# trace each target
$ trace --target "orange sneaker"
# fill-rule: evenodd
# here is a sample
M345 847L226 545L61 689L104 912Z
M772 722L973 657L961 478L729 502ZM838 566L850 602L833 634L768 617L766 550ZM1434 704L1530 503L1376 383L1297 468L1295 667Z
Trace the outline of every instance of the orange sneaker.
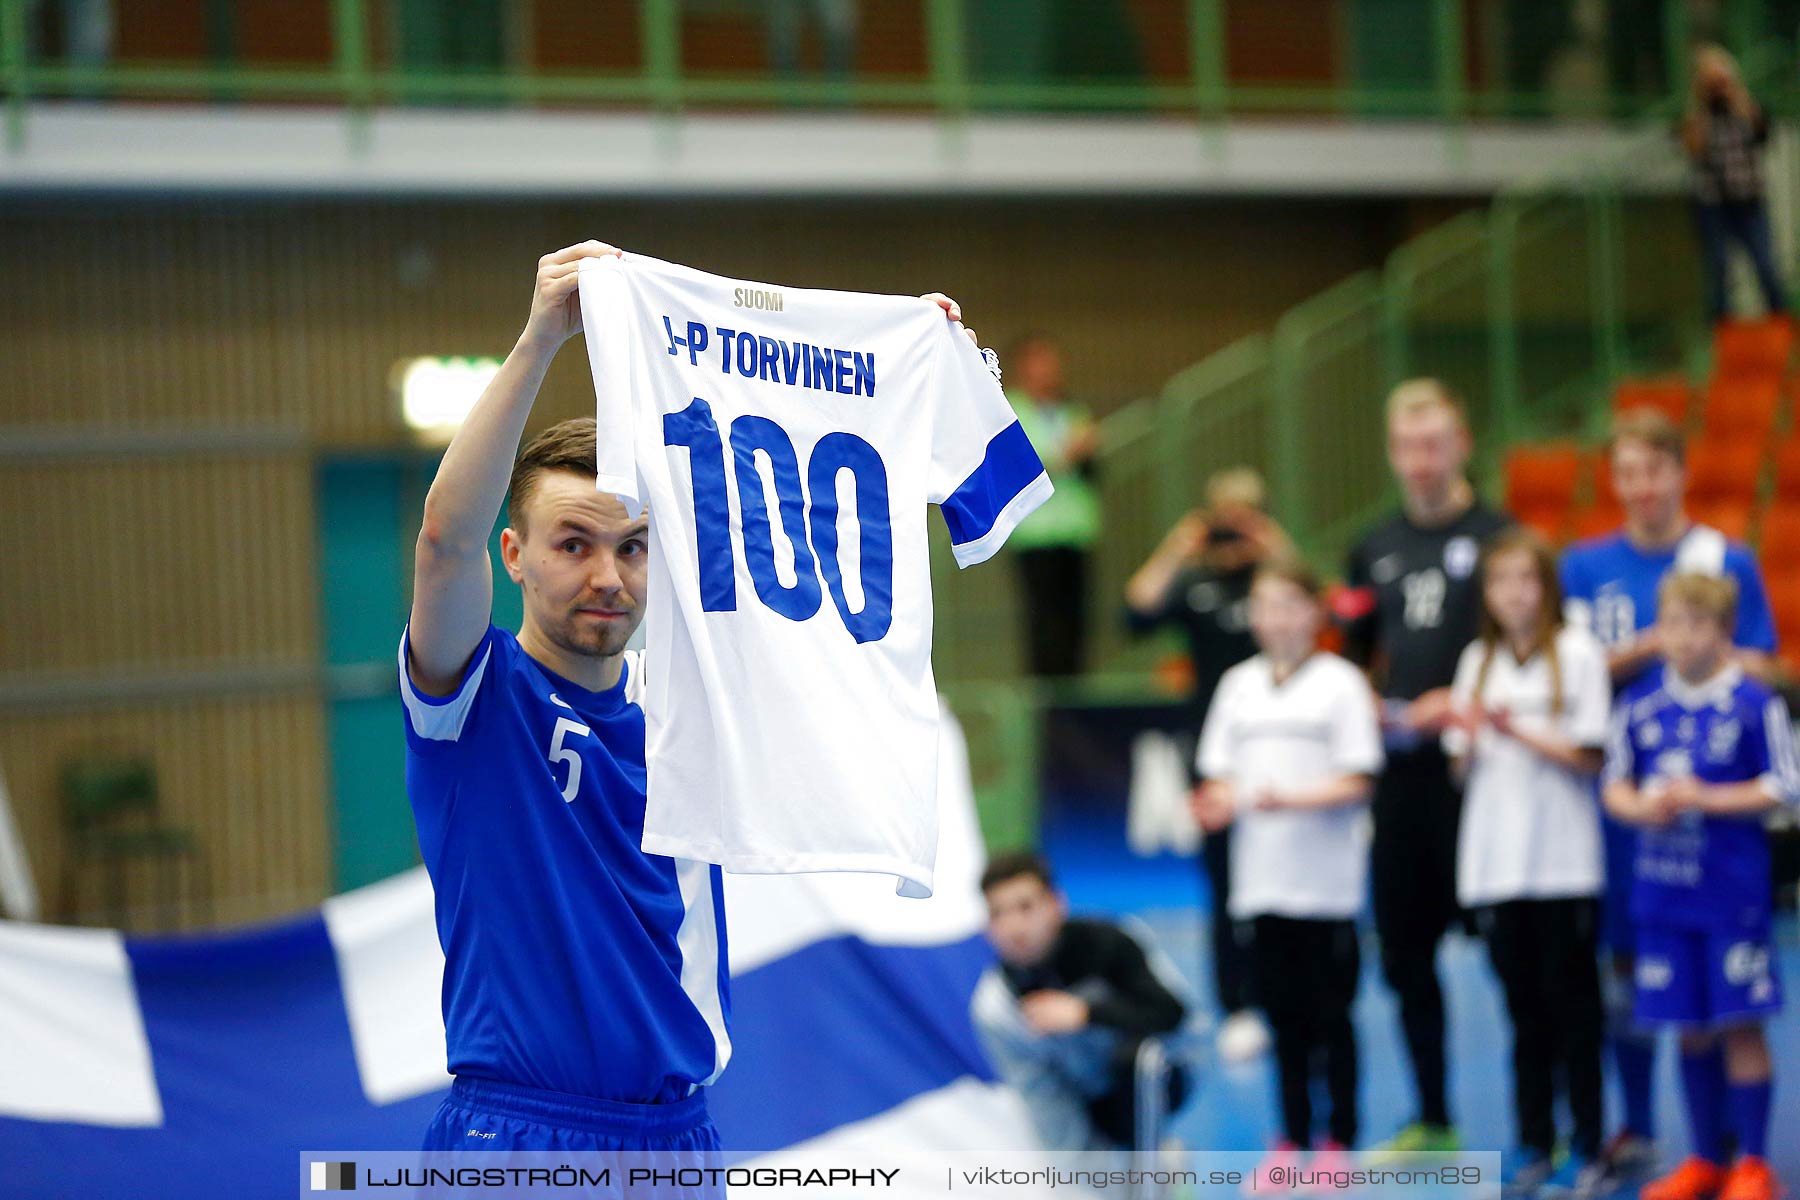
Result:
M1768 1161L1762 1157L1746 1155L1736 1160L1726 1174L1718 1195L1718 1200L1777 1200L1783 1190Z
M1725 1169L1699 1156L1690 1156L1672 1171L1645 1184L1639 1194L1639 1200L1711 1200L1718 1195L1726 1177Z

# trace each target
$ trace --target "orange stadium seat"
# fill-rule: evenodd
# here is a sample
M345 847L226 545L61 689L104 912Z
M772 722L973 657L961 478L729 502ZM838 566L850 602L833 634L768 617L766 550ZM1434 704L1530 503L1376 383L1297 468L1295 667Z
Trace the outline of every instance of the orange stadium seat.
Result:
M1779 504L1790 502L1800 503L1800 438L1783 443L1774 453L1774 503Z
M1570 534L1573 539L1584 540L1599 537L1617 531L1624 522L1624 511L1615 503L1609 501L1591 506L1576 513L1570 524Z
M1599 507L1616 509L1619 502L1612 486L1611 465L1610 456L1606 448L1602 447L1594 453L1591 460L1592 484L1592 505Z
M1778 502L1763 516L1758 541L1759 557L1766 575L1772 576L1780 574L1800 577L1800 504Z
M1504 466L1508 509L1519 522L1537 531L1554 544L1562 543L1569 514L1572 510L1583 467L1582 453L1574 444L1557 442L1518 446L1508 452Z
M1777 634L1777 645L1783 648L1781 658L1791 666L1800 661L1800 571L1782 574L1769 574L1765 581Z
M1752 506L1729 500L1712 500L1708 501L1691 501L1687 506L1687 512L1694 521L1717 529L1728 537L1738 541L1747 540L1751 526Z
M1754 438L1765 442L1775 429L1781 403L1780 381L1776 378L1720 377L1709 383L1703 417L1706 436L1713 438Z
M1696 442L1688 449L1688 498L1691 504L1736 504L1748 513L1756 501L1765 453L1763 441L1744 438L1718 439L1707 438Z
M1535 531L1553 546L1560 547L1567 539L1567 528L1571 511L1565 507L1543 507L1510 505L1509 510L1511 515L1518 523Z
M1717 376L1751 376L1778 379L1786 370L1793 340L1793 325L1787 317L1751 321L1725 321L1716 326L1714 341L1714 371Z
M1581 474L1581 452L1571 443L1542 443L1516 446L1507 453L1504 466L1508 506L1516 510L1556 507L1565 509L1572 505Z
M1687 379L1677 376L1629 379L1623 381L1615 388L1613 406L1615 413L1635 409L1648 408L1663 412L1679 427L1685 426L1692 404L1693 388Z

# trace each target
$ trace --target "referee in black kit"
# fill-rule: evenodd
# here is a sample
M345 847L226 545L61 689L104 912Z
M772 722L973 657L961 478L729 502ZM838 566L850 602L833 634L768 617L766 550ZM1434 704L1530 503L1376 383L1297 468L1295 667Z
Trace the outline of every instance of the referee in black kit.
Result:
M1401 510L1369 531L1351 551L1338 615L1346 627L1346 656L1368 669L1380 696L1387 761L1374 789L1371 878L1383 973L1397 996L1419 1102L1418 1117L1382 1148L1394 1152L1448 1151L1461 1148L1447 1105L1444 1001L1435 963L1438 944L1458 915L1455 862L1461 799L1438 741L1450 712L1449 689L1460 653L1478 633L1479 585L1475 571L1481 544L1511 522L1479 502L1465 472L1472 441L1461 402L1439 380L1417 379L1400 384L1389 397L1386 418L1389 462L1404 495Z

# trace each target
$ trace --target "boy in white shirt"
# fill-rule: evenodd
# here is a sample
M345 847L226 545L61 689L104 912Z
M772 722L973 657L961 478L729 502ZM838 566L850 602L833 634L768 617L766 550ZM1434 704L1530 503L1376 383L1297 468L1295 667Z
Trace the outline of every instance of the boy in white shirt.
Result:
M1357 1050L1349 1012L1361 970L1355 918L1364 903L1368 862L1366 810L1373 775L1383 762L1374 695L1360 672L1347 661L1316 648L1324 614L1317 577L1302 563L1271 562L1260 568L1250 592L1250 623L1261 653L1224 674L1205 722L1196 766L1203 781L1195 796L1196 817L1209 832L1233 825L1231 919L1252 923L1252 966L1257 996L1273 1033L1278 1065L1283 1133L1264 1168L1291 1168L1313 1139L1312 1081L1321 1060L1331 1102L1328 1137L1319 1143L1318 1169L1343 1167L1357 1136ZM1268 1181L1273 1171L1264 1169L1254 1179Z
M1519 1149L1503 1166L1503 1185L1516 1195L1547 1189L1592 1196L1607 1179L1601 1162L1603 1009L1597 959L1598 905L1604 882L1600 819L1591 784L1602 764L1611 697L1605 650L1587 630L1566 625L1555 554L1535 532L1516 528L1495 536L1482 553L1480 635L1461 655L1451 694L1457 722L1443 737L1444 747L1466 784L1457 866L1458 902L1477 914L1513 1025L1514 1096ZM1557 1135L1554 1109L1558 1079L1562 1080L1573 1124L1568 1156L1558 1168L1551 1164Z

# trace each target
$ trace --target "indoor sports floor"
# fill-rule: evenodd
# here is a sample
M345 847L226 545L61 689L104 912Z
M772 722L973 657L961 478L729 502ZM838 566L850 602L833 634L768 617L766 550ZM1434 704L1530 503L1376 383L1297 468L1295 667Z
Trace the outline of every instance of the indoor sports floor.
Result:
M1508 1145L1512 1127L1507 1028L1501 998L1479 941L1457 935L1447 941L1440 958L1449 1009L1452 1108L1470 1148L1495 1149ZM1082 855L1072 843L1047 845L1075 911L1135 913L1150 924L1171 956L1210 1003L1210 956L1202 953L1206 897L1193 860L1171 856L1125 862L1114 854ZM1363 1143L1380 1141L1411 1117L1411 1087L1392 999L1381 984L1372 934L1364 942L1363 985L1355 1008L1361 1058ZM1269 1058L1248 1065L1214 1068L1179 1118L1175 1132L1192 1148L1259 1150L1272 1138L1275 1122ZM1781 923L1778 948L1788 1009L1770 1027L1776 1064L1776 1107L1771 1126L1771 1159L1790 1190L1800 1188L1800 932L1790 916ZM1672 1043L1659 1055L1658 1132L1666 1157L1685 1152L1686 1139ZM1609 1080L1609 1129L1614 1109Z

